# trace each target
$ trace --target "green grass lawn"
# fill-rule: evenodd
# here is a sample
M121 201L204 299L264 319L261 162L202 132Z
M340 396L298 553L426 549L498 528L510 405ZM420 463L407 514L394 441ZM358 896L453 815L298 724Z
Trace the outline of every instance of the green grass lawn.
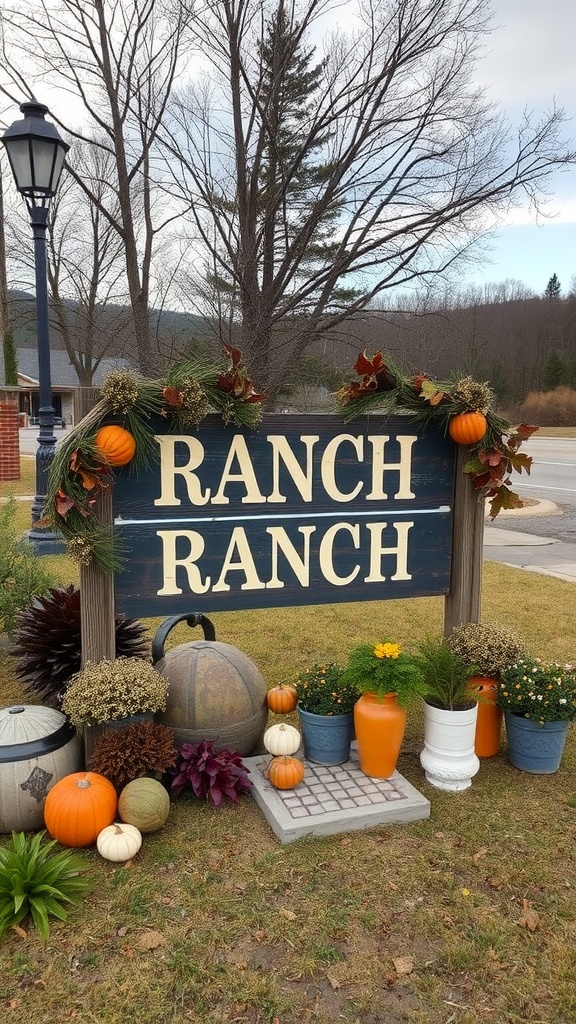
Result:
M146 837L140 854L125 867L104 862L93 848L83 853L95 890L64 924L53 920L50 940L43 944L29 924L6 935L0 947L0 1003L4 1020L20 1024L60 1021L98 1024L334 1024L572 1024L576 1018L576 733L571 727L561 770L556 776L527 776L508 765L505 751L482 764L470 790L452 795L428 787L418 760L423 743L422 711L411 711L398 769L432 803L430 820L280 846L250 796L218 810L189 798L174 803L164 829ZM288 679L313 659L343 660L353 642L387 637L410 646L442 628L442 599L426 599L229 613L213 616L219 638L239 647L257 662L268 684ZM546 658L576 661L573 584L486 562L483 589L483 618L511 624L528 638L531 651ZM8 654L0 651L0 704L7 705L24 698ZM183 625L171 634L173 644L197 637ZM58 562L62 578L76 578L74 569L65 557ZM151 633L159 620L146 621Z

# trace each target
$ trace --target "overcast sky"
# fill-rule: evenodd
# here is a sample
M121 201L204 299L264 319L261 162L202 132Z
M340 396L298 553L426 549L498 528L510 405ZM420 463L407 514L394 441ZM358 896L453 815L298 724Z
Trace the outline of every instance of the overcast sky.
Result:
M571 148L576 149L576 0L492 0L494 15L492 32L485 41L486 54L478 65L476 78L479 84L486 86L492 99L499 103L513 126L518 123L526 107L537 117L544 115L554 101L573 119L566 127L566 137L571 140ZM556 176L550 181L550 196L546 207L547 217L539 216L527 207L513 211L505 224L501 225L493 242L481 261L467 270L464 283L500 282L508 278L522 281L537 294L543 292L550 277L556 272L565 294L576 271L576 167ZM46 83L44 102L51 103L50 83ZM341 11L345 12L348 6L344 0Z
M516 124L525 107L543 115L554 100L573 119L565 130L576 150L576 0L493 0L494 29L487 42L488 53L478 67L478 80L489 87L492 98L499 101L510 119ZM513 211L511 223L500 231L490 255L493 262L485 261L468 275L469 280L479 283L515 278L521 281L538 293L543 291L551 275L556 272L565 293L576 271L576 169L557 175L551 183L547 210L552 216L547 220L526 209Z

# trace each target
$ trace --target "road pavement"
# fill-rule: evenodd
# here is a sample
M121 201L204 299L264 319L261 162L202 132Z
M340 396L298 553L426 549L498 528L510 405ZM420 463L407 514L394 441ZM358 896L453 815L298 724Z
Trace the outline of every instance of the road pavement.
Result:
M525 570L554 576L576 584L576 543L558 539L549 533L555 528L550 525L550 520L557 515L563 515L563 511L549 501L541 501L536 505L522 510L500 513L495 522L499 525L492 525L491 519L486 522L484 537L484 560L495 561ZM500 521L503 516L509 517L505 523ZM510 521L513 517L515 520L514 527ZM523 529L515 529L517 524Z

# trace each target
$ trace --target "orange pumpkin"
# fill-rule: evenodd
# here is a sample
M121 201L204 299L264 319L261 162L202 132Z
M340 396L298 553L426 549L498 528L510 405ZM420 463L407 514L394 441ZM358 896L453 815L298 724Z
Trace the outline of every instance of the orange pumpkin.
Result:
M481 440L485 435L487 428L487 420L483 413L476 411L457 414L451 417L448 428L450 436L453 440L460 444L472 444Z
M305 772L303 763L295 757L289 756L276 756L270 763L267 774L269 780L274 787L280 789L292 789L302 781Z
M117 808L117 796L115 788L109 780L100 774L89 772L78 772L66 776L54 785L47 795L44 808L44 818L47 829L51 836L63 845L73 847L88 846L95 842L100 832L114 821Z
M130 462L136 451L136 442L134 436L128 431L122 427L113 424L101 427L95 437L95 445L103 459L111 466L116 467L123 466Z
M267 704L269 709L276 714L286 714L295 710L298 697L296 689L292 685L284 684L279 684L268 691L267 698Z

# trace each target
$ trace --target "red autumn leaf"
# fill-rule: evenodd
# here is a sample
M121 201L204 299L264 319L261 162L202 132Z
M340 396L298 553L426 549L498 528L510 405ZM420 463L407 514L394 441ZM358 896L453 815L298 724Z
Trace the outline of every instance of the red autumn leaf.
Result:
M263 401L266 397L264 393L257 393L254 389L252 382L243 371L239 371L230 370L218 376L217 382L220 389L241 399L247 403L252 404Z
M479 490L487 486L490 482L492 478L490 472L483 473L477 473L472 476L472 482L474 490Z
M244 397L244 401L250 404L258 403L263 401L267 398L265 393L258 393L252 390L249 394Z
M55 509L58 515L65 519L70 509L75 506L75 501L64 493L62 490L58 489L56 493L55 504Z
M232 369L236 369L241 363L242 358L240 350L234 347L224 343L223 348L224 353L231 359Z
M425 381L430 379L427 374L420 374L412 379L412 385L414 389L420 392L424 382Z
M496 448L482 450L478 454L478 458L484 465L497 466L504 460L505 462L506 457L502 451Z
M82 464L80 454L78 450L74 450L71 454L69 464L70 469L75 473Z
M77 472L82 481L82 485L85 490L92 490L97 486L102 488L105 486L100 477L93 472L84 468L79 468Z
M531 435L539 430L539 426L524 424L520 424L516 429L516 434L524 439L528 439Z
M364 350L357 358L354 369L357 374L366 376L369 375L375 375L383 366L383 357L381 351L376 353L371 361L366 354L366 350Z
M183 402L183 393L173 386L167 386L163 388L162 393L165 403L171 408L178 408L182 406Z
M78 450L76 450L71 453L69 464L71 471L78 473L88 472L92 474L105 474L108 470L108 464L107 464L104 456L102 456L102 464L88 468L82 458L82 453ZM97 454L95 458L99 458Z

